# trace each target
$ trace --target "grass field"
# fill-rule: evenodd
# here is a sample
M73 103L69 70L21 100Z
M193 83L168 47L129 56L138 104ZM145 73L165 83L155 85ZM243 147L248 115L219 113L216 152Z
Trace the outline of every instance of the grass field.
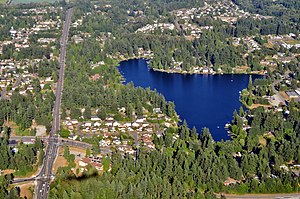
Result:
M58 0L12 0L12 4L25 3L35 3L46 2L53 3L57 1L60 1ZM2 1L6 1L4 0L0 0L0 2Z
M6 0L0 0L0 4L5 4L6 2Z
M285 41L288 45L289 44L293 45L300 44L300 40L287 40Z

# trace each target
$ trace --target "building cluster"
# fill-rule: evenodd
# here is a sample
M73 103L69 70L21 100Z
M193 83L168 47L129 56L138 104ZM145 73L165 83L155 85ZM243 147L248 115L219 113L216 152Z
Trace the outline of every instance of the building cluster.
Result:
M133 154L134 151L132 147L134 145L138 146L142 146L147 149L150 150L155 148L152 138L153 134L159 134L157 129L164 128L164 129L171 126L176 126L176 123L169 118L163 114L156 114L156 117L152 116L150 117L145 115L144 117L138 118L132 122L118 121L112 117L107 117L102 120L98 116L93 116L89 119L83 119L79 120L68 117L63 121L63 125L62 127L70 132L70 136L67 138L74 140L82 140L85 138L98 137L101 139L99 143L99 147L105 148L109 149L114 148L125 154ZM161 127L158 128L151 120L157 120L161 121Z
M87 171L87 166L90 165L92 166L99 171L103 171L102 159L102 155L101 157L96 156L98 157L90 156L92 157L86 157L82 158L78 161L78 165L81 173L82 172Z
M154 24L148 24L145 26L136 30L136 32L147 33L152 33L157 30L161 30L159 31L164 32L166 30L175 30L175 25L170 23L156 23Z
M35 20L35 22L32 27L29 27L17 29L13 27L11 27L9 33L11 37L11 39L7 41L1 41L0 44L0 54L4 53L3 52L3 47L10 44L14 45L14 46L17 52L24 48L28 48L31 44L30 43L30 36L33 35L37 35L41 31L45 32L51 30L59 30L61 27L61 21L58 15L56 19L51 19L43 20L43 16L39 14L47 13L47 9L40 9L36 8L38 9L30 9L27 11L23 11L23 14L28 14L28 16L22 16L25 17L31 17L32 13L36 13L37 15L33 17ZM37 43L44 43L48 44L56 41L56 38L39 38Z
M174 12L175 16L187 22L187 23L191 20L195 19L199 19L205 17L214 17L215 19L219 19L225 22L231 23L232 24L236 22L239 18L248 17L252 17L257 19L268 18L268 17L256 14L251 14L241 9L235 4L231 1L218 1L220 2L210 3L204 2L204 6L202 7L197 8L185 9L178 10Z
M295 34L291 33L287 35L272 35L268 36L268 40L271 45L273 46L277 46L282 47L286 49L296 48L296 49L300 48L300 41L296 39L299 37L300 37L300 33L298 36Z
M12 57L8 58L3 57L3 59L0 59L0 95L1 98L8 98L13 95L14 90L20 94L25 95L29 92L33 92L33 82L32 80L38 78L37 74L29 70L29 67L36 65L42 60L40 59L24 59L18 60ZM3 49L8 45L12 45L14 50L16 54L25 48L29 48L33 44L31 40L31 36L37 35L41 32L47 32L51 31L56 32L60 30L61 26L61 21L58 16L54 19L43 20L43 14L48 14L53 12L54 14L59 11L50 6L45 8L22 9L23 17L34 18L34 23L31 27L27 27L18 29L13 27L11 27L8 33L10 35L9 39L4 41L0 41L0 58L4 54ZM57 42L57 38L45 38L41 37L37 39L37 43L46 48L50 46L55 49L54 43ZM43 89L44 85L49 84L53 84L53 80L49 77L50 78L39 78L41 88ZM51 52L50 57L52 59L56 59Z
M245 37L247 38L243 38L243 41L248 50L248 52L252 52L256 50L261 50L261 48L260 44L253 39L253 37Z
M257 19L268 18L268 17L256 14L257 15L251 14L242 10L235 4L231 1L220 1L222 2L209 3L205 2L203 7L187 9L182 9L173 11L173 14L179 23L182 29L186 34L195 38L199 38L203 30L210 30L214 27L210 26L204 26L194 25L194 21L197 21L202 18L208 17L212 17L217 20L218 19L231 24L234 24L239 18L252 17Z
M12 96L14 92L16 92L22 95L27 95L29 91L30 92L33 92L34 88L34 82L33 80L38 78L38 79L39 81L39 85L42 89L46 89L45 85L49 85L48 89L49 89L53 88L54 82L52 78L51 80L51 77L44 78L40 78L39 79L37 74L35 73L31 73L29 72L29 68L28 66L35 64L36 64L41 61L36 59L37 60L24 60L20 61L6 60L2 60L0 63L0 98L3 99L8 99ZM18 72L17 71L22 71L22 73Z

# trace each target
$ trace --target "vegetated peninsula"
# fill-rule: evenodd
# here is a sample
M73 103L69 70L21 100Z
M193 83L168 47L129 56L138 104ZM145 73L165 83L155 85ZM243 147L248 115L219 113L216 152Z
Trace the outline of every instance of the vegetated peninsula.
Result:
M299 1L278 0L271 3L267 0L258 2L248 1L178 0L164 1L160 0L142 1L99 0L95 1L75 1L70 3L1 5L4 14L0 16L1 77L0 122L1 126L0 153L2 160L0 182L0 198L28 198L43 192L42 197L57 198L214 198L228 194L258 194L293 193L297 198L299 190L300 148L299 120L300 116L299 49ZM154 90L136 87L131 83L122 85L122 76L116 67L120 60L135 57L150 57L150 68L166 72L193 73L256 73L267 74L264 79L249 80L248 88L241 92L241 101L250 109L235 111L228 128L232 140L215 142L208 129L190 129L185 121L180 126L174 103L166 101L163 95ZM51 176L38 176L46 158L53 157L48 148L54 141L59 147ZM63 77L63 89L59 117L51 113L58 99L55 94L61 81ZM61 38L66 16L73 16L67 46ZM41 178L48 180L53 179L52 183L33 188L34 184L21 185L17 182L35 181ZM64 75L59 74L61 67L61 49L66 47L67 51ZM58 117L61 131L53 132L53 124ZM46 137L53 134L60 134L51 140ZM71 6L73 10L73 15L66 15Z

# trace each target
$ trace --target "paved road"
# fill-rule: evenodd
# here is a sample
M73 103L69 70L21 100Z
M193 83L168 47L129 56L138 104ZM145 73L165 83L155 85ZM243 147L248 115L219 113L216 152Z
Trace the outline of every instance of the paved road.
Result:
M180 33L182 33L185 38L186 36L185 31L183 30L181 25L179 24L179 20L177 16L175 16L174 24L176 28L179 32Z
M9 100L10 98L11 97L7 96L6 97L7 93L6 89L5 89L1 91L0 94L0 99ZM21 74L16 80L16 82L14 83L12 88L16 88L20 83L23 77Z
M60 146L72 146L86 149L87 148L93 149L92 148L92 144L87 143L74 140L67 139L63 138L57 138L56 143L57 144ZM46 142L49 142L49 137L41 136L42 137L30 136L13 136L8 139L11 141L13 140L18 141L22 140L22 142L29 142L36 139L36 138L40 138L42 140Z
M273 82L271 86L272 89L275 95L277 95L280 101L285 105L286 105L285 99L283 98L275 88L275 85L281 82L283 80L278 80L274 82Z
M60 53L59 62L60 68L59 73L59 77L55 94L56 98L53 110L53 114L52 129L51 129L46 150L45 157L41 170L36 179L36 183L35 192L34 198L39 199L47 199L50 186L50 182L53 177L52 170L53 164L57 156L59 145L60 118L60 113L61 99L63 87L64 75L64 71L66 52L67 47L68 35L71 23L72 9L73 8L69 8L66 13L66 17L63 29L62 36L60 43Z
M245 195L233 195L225 194L226 198L237 199L300 199L300 193L296 193L294 194L261 194Z

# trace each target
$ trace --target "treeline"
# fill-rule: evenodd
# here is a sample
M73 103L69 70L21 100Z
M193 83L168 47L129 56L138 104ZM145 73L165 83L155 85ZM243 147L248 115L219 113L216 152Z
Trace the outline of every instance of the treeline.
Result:
M283 0L278 0L274 2L273 1L265 0L256 1L248 0L234 0L232 1L241 7L241 8L253 13L260 13L258 14L287 18L293 20L299 20L300 4L300 2L296 0L291 0L287 1Z
M78 28L78 30L91 33L93 37L103 37L104 32L112 32L112 38L106 38L104 51L108 54L119 54L129 57L137 56L140 48L144 50L149 50L154 53L154 57L150 63L150 67L162 70L174 70L174 69L191 72L195 67L213 67L215 71L221 69L226 73L231 73L234 67L239 66L248 65L251 71L258 71L263 69L259 63L266 54L275 54L274 50L266 47L262 45L262 50L256 52L256 58L255 62L250 62L243 57L246 52L245 46L233 46L231 38L258 35L298 33L300 28L299 23L292 22L283 17L278 17L259 19L255 19L251 17L238 19L236 23L232 25L210 17L202 18L195 18L189 23L195 23L201 26L213 26L213 30L203 31L201 37L192 41L187 40L175 31L154 31L154 33L148 35L134 32L139 28L149 24L157 23L158 16L165 16L158 21L161 22L174 23L174 17L170 11L181 7L181 2L177 1L164 2L169 6L165 7L163 2L155 15L150 11L155 9L156 1L140 5L138 1L134 3L129 1L117 2L109 1L111 7L106 4L97 4L98 7L94 10L89 3L83 3L81 7L76 9L75 14L78 17L83 14L86 10L93 13L84 18L83 26ZM201 6L201 2L195 2L194 7ZM184 7L189 8L190 2L186 2ZM173 4L177 6L166 8ZM141 10L143 14L138 14ZM73 30L73 34L78 33ZM144 5L148 8L143 9ZM294 47L293 51L297 51Z
M8 175L0 176L0 198L7 199L5 198L14 199L19 199L20 197L20 189L17 187L9 188L9 187L11 183L12 178L13 180L13 175L9 174Z
M290 22L283 18L256 19L251 17L243 18L238 19L236 23L232 25L210 17L198 19L196 18L191 21L196 23L200 26L212 26L221 34L227 37L240 37L258 35L263 35L274 34L279 35L291 33L298 33L300 29L300 25L298 23Z
M149 89L135 88L132 84L124 85L120 84L122 79L118 70L115 66L111 59L106 56L105 52L102 52L100 46L92 40L87 40L81 45L69 45L68 52L68 62L65 75L65 80L63 98L63 111L70 110L72 118L78 118L82 115L80 109L85 108L89 113L91 109L98 109L98 113L101 118L105 118L106 115L113 114L119 114L118 110L123 107L126 109L126 114L129 118L133 115L138 116L142 116L145 108L148 112L153 112L153 108L160 108L162 112L172 117L175 112L173 103L165 101L164 97L156 92ZM97 65L92 68L92 64L97 63L102 60L106 60L106 65Z
M287 137L283 137L281 141L268 139L267 145L261 145L258 141L258 137L252 133L248 133L246 145L241 145L241 138L235 138L231 141L222 142L214 142L212 137L208 129L203 129L200 136L195 129L189 130L185 122L178 130L172 129L168 129L164 134L164 136L159 138L154 135L154 141L157 150L147 152L141 149L136 161L130 156L123 157L115 152L110 160L111 164L111 172L106 172L101 176L88 178L80 181L77 181L75 176L68 176L64 175L56 181L50 192L50 198L74 198L75 196L79 198L93 198L101 196L107 198L213 198L212 193L224 192L245 194L246 193L287 193L294 192L299 190L299 178L294 176L291 172L280 169L280 165L287 161L293 160L300 161L299 156L299 135L294 133ZM229 177L240 181L236 184L226 186L222 183ZM287 147L296 147L293 151L299 157L291 156L286 150L290 151ZM273 157L277 157L274 163Z
M47 130L50 130L52 117L53 102L55 98L53 91L48 91L43 94L40 92L41 90L39 83L39 80L36 80L33 86L33 90L34 94L28 91L26 96L21 95L15 91L10 100L2 99L0 101L0 126L2 126L5 121L10 121L15 122L18 126L20 130L24 130L31 127L33 120L38 124L46 126Z
M45 48L39 45L35 44L28 46L30 47L25 48L21 48L19 52L18 52L13 44L8 44L10 45L3 46L3 53L0 58L3 59L13 59L17 60L26 59L41 59L45 58L49 59L52 51L49 47Z
M37 73L39 77L44 78L50 77L52 78L54 82L56 82L58 78L59 64L60 63L56 60L50 60L44 59L39 62L39 63L28 66L28 72L31 73Z
M3 137L0 138L0 144L1 154L0 152L1 163L0 168L1 170L10 169L16 170L15 175L23 176L27 174L29 172L34 172L33 168L34 163L37 167L37 153L38 151L42 151L43 146L41 141L40 139L36 139L35 144L31 145L26 145L21 143L18 147L16 151L11 149L13 148L8 146L9 141L8 141L10 134L11 129L7 127L0 127L3 132ZM43 152L40 152L40 158L43 158ZM42 162L41 160L40 163Z
M183 70L189 71L198 66L214 66L215 69L220 68L227 69L230 73L232 68L245 63L241 53L245 50L241 47L234 47L230 41L229 41L223 36L217 32L213 31L208 31L203 33L202 37L193 41L189 41L183 38L177 37L152 35L136 34L120 35L116 39L106 42L105 47L105 51L110 54L113 54L118 52L129 57L138 56L138 49L141 48L145 50L154 52L154 57L150 62L150 67L157 69L173 69L177 66ZM175 65L174 62L180 63Z
M27 173L33 172L36 167L41 165L44 157L43 145L40 139L35 139L35 144L31 145L26 145L22 143L14 150L8 145L11 132L11 129L7 127L1 127L0 129L2 133L2 137L0 137L0 160L1 158L0 170L4 170L9 169L15 170L14 174L8 174L0 176L0 198L16 199L20 199L20 187L11 187L11 183L15 175L16 176L24 176L29 174ZM37 154L39 150L39 155Z

